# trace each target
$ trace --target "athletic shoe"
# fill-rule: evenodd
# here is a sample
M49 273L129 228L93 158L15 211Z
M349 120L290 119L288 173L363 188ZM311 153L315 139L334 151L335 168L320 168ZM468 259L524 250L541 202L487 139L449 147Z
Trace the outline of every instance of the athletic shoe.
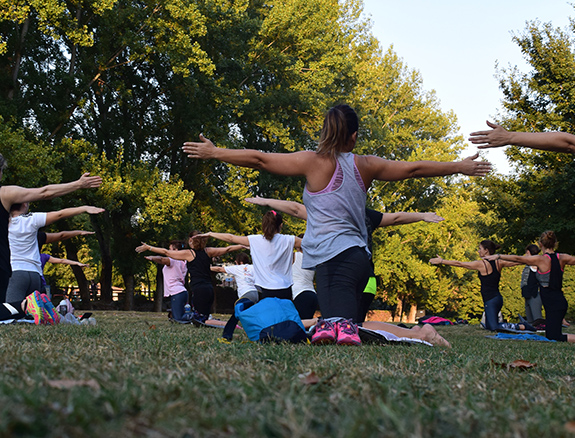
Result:
M358 326L350 320L342 320L336 324L337 328L337 345L361 345L361 340L358 333Z
M36 291L26 297L26 314L33 316L36 325L44 324L46 319L46 313L42 305L42 300L38 291Z
M60 318L59 314L46 294L40 294L41 299L41 303L47 315L46 323L51 325L55 325L60 323Z
M320 319L315 327L315 331L312 336L311 340L312 344L331 344L336 341L337 333L336 328L333 323L322 319Z

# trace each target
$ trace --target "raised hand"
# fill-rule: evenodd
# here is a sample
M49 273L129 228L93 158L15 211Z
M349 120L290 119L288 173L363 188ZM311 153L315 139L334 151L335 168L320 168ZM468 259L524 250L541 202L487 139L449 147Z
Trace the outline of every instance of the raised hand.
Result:
M478 152L474 155L466 158L460 162L462 166L460 173L470 176L484 176L488 174L491 170L492 166L490 162L484 161L475 161L479 156Z
M87 172L82 175L79 179L80 186L83 188L95 188L99 187L102 183L102 178L99 176L90 176L90 173Z
M504 146L510 144L511 136L509 132L499 125L488 121L486 121L487 125L491 128L491 130L472 132L470 135L469 141L474 144L477 144L479 149L484 149Z
M199 137L200 141L198 142L185 142L182 148L189 158L200 159L208 159L213 158L213 155L217 148L216 148L212 142L204 137L201 133Z

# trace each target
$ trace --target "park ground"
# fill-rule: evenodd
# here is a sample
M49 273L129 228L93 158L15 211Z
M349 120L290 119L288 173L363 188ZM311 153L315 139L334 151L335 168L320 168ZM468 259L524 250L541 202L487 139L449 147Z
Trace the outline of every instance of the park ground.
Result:
M38 326L22 324L0 326L1 369L0 386L0 436L51 437L300 437L319 436L342 437L508 437L575 436L575 345L541 342L492 340L478 325L439 327L439 332L453 344L452 349L412 345L364 345L359 347L296 345L261 345L248 342L243 333L236 334L233 344L219 343L220 330L169 323L166 314L96 311L97 326ZM517 360L526 361L526 367L509 367Z

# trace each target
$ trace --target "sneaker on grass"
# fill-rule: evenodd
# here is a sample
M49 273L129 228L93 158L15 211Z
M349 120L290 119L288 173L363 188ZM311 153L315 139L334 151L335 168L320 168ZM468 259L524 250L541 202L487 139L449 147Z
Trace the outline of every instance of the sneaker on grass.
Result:
M55 325L60 323L60 317L56 309L53 305L49 298L46 294L40 294L42 306L47 314L46 323L51 325Z
M351 320L343 320L336 323L337 329L337 345L361 345L361 340L358 333L358 328L356 324Z
M311 341L312 344L333 344L336 340L337 334L335 325L332 322L320 319L315 327L315 331L312 336Z
M26 297L26 313L34 318L34 322L36 325L45 324L46 317L46 313L42 304L42 300L39 292L36 291Z

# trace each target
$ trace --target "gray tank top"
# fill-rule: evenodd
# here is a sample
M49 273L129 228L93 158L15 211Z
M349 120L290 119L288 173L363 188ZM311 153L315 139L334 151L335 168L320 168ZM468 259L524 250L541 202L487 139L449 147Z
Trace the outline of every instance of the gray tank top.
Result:
M303 195L303 201L306 207L308 216L306 230L302 244L303 254L303 269L313 269L318 265L331 259L347 249L357 246L364 247L369 254L367 247L367 233L365 219L366 192L355 164L353 153L343 153L338 156L336 168L331 180L327 187L319 192L309 192L306 185Z

